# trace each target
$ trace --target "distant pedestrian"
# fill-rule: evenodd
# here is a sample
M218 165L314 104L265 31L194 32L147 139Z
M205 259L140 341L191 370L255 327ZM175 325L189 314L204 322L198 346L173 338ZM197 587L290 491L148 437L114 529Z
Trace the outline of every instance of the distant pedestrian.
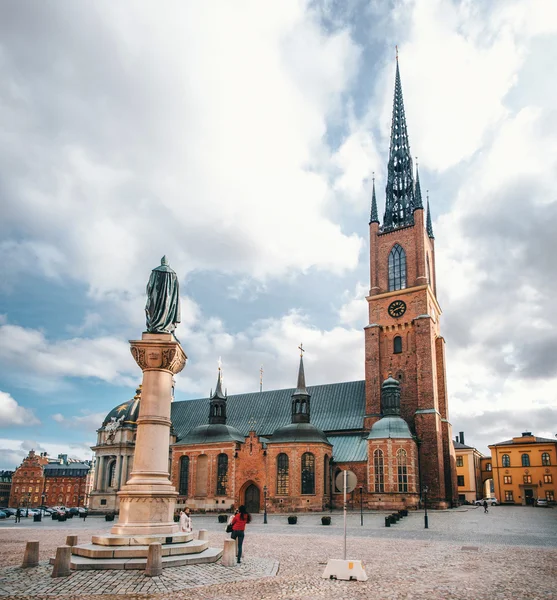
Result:
M181 532L190 533L192 530L192 522L190 517L187 512L183 511L180 511L179 523L179 527Z
M238 548L237 563L241 563L244 535L246 524L251 523L251 515L246 510L245 505L240 505L238 512L233 518L231 523L232 527L232 532L231 537L238 540Z
M16 509L15 518L15 523L19 523L21 519L21 511L19 507Z
M484 509L484 513L488 513L488 505L487 500L484 499L483 505Z

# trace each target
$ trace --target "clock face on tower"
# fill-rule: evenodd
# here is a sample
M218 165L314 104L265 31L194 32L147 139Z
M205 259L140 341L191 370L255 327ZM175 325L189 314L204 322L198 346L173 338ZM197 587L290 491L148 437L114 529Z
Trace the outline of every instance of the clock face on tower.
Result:
M389 315L394 318L398 318L404 315L406 309L406 305L404 301L400 300L395 300L389 305L388 310Z

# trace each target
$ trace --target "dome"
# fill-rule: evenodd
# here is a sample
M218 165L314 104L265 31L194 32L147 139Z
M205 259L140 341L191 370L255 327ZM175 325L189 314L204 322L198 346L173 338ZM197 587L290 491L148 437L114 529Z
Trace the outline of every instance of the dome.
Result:
M131 399L115 407L108 413L103 422L102 427L104 427L108 424L120 420L121 424L124 425L136 424L139 413L141 394L141 385L136 391L136 395Z
M385 416L375 423L372 427L367 439L383 439L387 438L402 439L413 439L408 424L401 417L395 416Z
M196 427L187 433L184 438L180 439L175 445L202 444L206 443L225 442L231 441L236 442L245 442L245 437L235 428L231 426L223 424L210 424L208 425L201 425Z
M268 443L299 442L305 442L324 443L331 445L324 432L310 423L292 423L276 430L272 436Z

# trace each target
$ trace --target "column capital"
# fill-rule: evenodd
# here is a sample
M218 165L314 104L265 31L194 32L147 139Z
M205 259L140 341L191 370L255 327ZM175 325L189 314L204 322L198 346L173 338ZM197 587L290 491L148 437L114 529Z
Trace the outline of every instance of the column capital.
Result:
M143 333L141 340L130 340L131 352L136 362L143 372L153 370L169 372L174 375L180 372L184 367L186 363L187 357L181 346L171 334L155 334Z

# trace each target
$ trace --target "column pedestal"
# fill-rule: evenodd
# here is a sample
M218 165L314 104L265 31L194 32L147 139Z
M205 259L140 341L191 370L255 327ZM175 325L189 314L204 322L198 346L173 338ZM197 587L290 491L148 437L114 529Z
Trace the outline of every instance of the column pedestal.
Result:
M171 421L170 416L173 376L183 369L187 358L180 345L171 334L155 334L143 333L142 340L130 341L132 355L143 372L142 392L137 429L133 468L130 478L118 494L119 498L119 521L111 530L111 534L124 535L174 534L179 529L173 520L177 492L169 479L169 445Z

